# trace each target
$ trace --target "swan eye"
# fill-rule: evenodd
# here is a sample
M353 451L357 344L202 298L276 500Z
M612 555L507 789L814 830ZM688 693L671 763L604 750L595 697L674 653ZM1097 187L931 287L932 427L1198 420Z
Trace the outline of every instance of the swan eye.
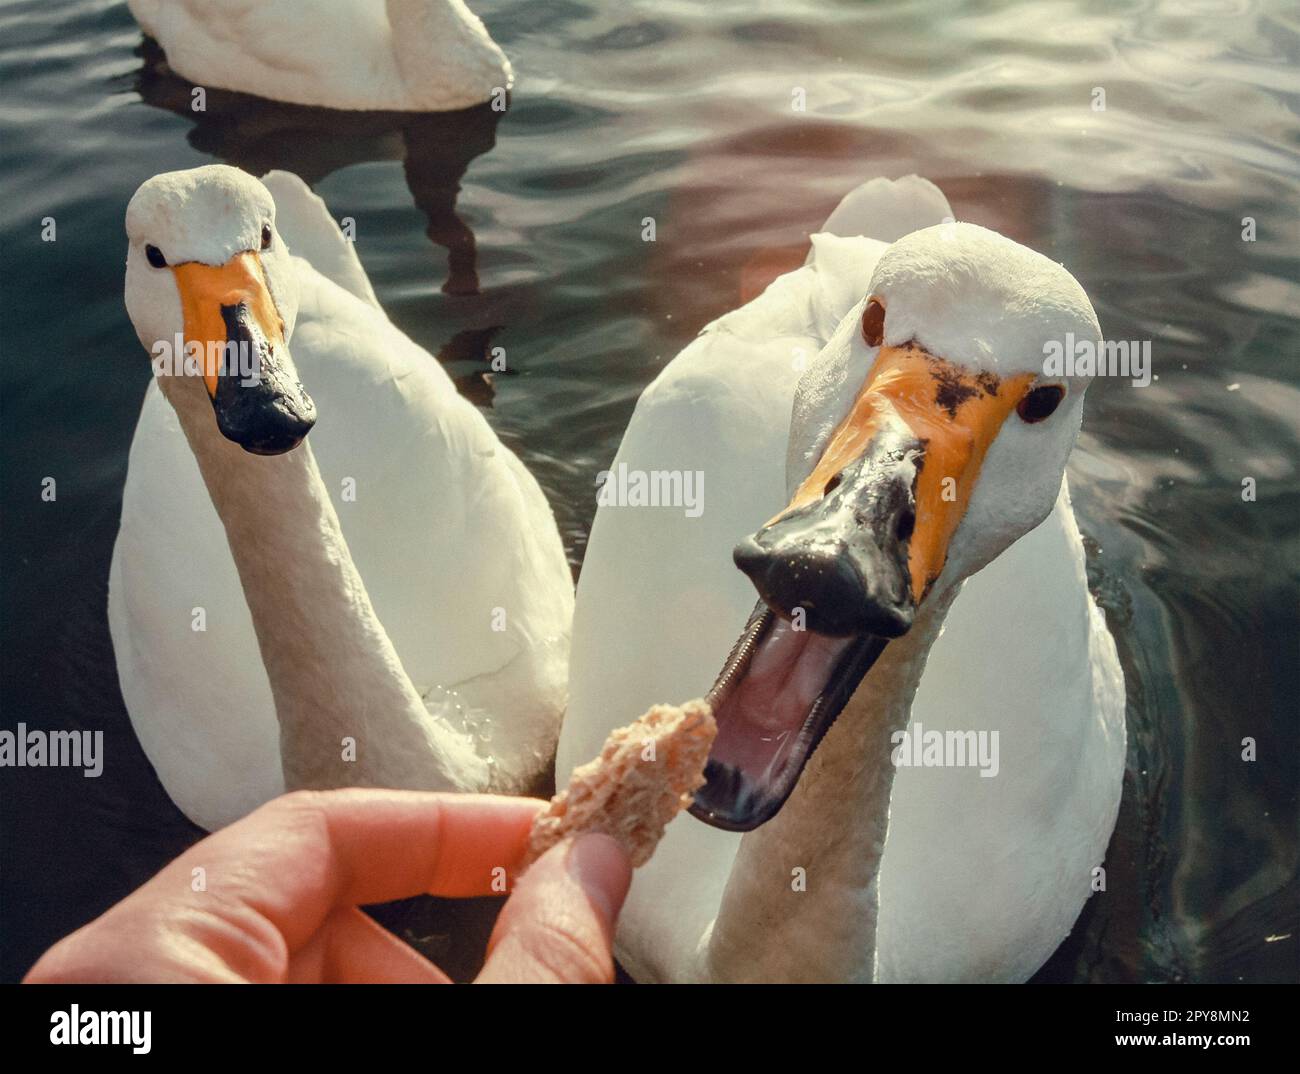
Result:
M869 301L864 311L862 319L862 332L865 342L870 346L880 346L883 340L883 333L885 313L884 307L879 300L873 297Z
M1057 385L1049 385L1036 388L1027 393L1017 406L1017 412L1021 419L1027 423L1037 423L1046 419L1056 410L1064 396L1065 392L1063 388Z
M160 249L153 245L146 245L145 250L146 256L149 263L152 267L160 269L167 266L166 260Z
M272 238L272 227L268 224L264 224L261 233L261 250L267 250L271 246Z

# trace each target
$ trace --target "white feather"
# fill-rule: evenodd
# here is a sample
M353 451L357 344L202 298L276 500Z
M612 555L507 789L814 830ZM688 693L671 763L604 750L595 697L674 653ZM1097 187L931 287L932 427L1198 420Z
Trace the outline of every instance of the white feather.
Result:
M290 0L129 0L129 7L143 30L160 43L173 70L197 85L228 89L298 104L353 110L447 111L478 105L511 88L513 75L508 59L462 0Z

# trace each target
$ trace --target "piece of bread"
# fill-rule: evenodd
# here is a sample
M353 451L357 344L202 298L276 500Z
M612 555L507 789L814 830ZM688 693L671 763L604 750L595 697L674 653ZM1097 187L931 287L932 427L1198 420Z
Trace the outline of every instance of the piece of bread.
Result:
M704 783L703 769L717 730L710 706L703 699L677 706L656 705L637 721L611 732L598 758L575 769L567 788L556 795L534 821L523 868L565 837L580 832L602 832L616 839L626 850L634 866L640 866L650 858L668 823L691 802L692 793Z

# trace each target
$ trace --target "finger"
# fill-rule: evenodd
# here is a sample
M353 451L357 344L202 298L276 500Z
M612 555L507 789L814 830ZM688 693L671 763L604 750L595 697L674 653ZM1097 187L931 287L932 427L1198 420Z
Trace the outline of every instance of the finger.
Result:
M614 975L612 948L615 921L630 884L632 867L619 844L604 834L586 834L552 848L530 868L502 910L490 941L486 963L478 979L482 983L528 982L537 983L610 983Z
M491 796L352 789L324 792L301 792L284 796L191 848L130 899L161 885L192 907L213 909L249 928L245 914L257 914L281 933L290 952L300 949L336 907L388 901L420 894L462 897L502 893L505 878L522 856L531 824L542 803L535 800ZM195 868L204 870L206 895L191 895L191 877Z
M408 983L451 983L441 970L356 907L336 909L304 947L291 957L287 977L289 983L385 984Z
M342 882L338 901L352 903L381 902L423 893L452 898L501 894L502 871L515 867L524 852L532 822L545 803L532 799L485 795L353 790L310 795L309 809L319 809L328 826L332 860Z

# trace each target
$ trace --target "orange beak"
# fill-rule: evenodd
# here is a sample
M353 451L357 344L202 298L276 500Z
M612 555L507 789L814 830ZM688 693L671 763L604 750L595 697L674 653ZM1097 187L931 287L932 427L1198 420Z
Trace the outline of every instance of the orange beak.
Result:
M187 262L172 267L181 298L186 343L201 346L204 357L204 380L211 397L216 395L223 348L228 341L228 329L221 312L224 307L247 305L251 319L271 346L284 346L283 323L268 290L260 260L254 252L248 251L237 254L222 266L211 266L197 262Z
M985 456L1003 422L1031 386L1032 374L1000 379L991 373L975 374L911 344L883 347L849 412L831 436L819 462L797 490L787 507L736 550L736 560L771 608L788 615L800 606L810 630L835 635L871 634L890 638L908 630L915 609L944 567L950 541L965 512Z
M284 324L268 288L260 259L253 251L241 252L219 267L189 261L172 267L180 296L187 349L202 355L202 375L222 434L254 454L280 454L297 446L316 421L315 406L299 382L284 338Z

